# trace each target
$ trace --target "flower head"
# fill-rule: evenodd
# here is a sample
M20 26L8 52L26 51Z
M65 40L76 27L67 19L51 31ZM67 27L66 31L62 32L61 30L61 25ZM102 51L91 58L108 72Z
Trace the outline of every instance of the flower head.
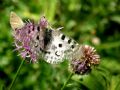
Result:
M34 28L35 28L35 25L31 22L27 23L24 25L25 26L19 29L16 28L15 32L14 33L14 40L16 48L16 50L18 50L20 54L23 58L30 57L32 61L36 61L37 58L36 51L35 51L33 46L32 45L34 36L35 36L37 32Z
M46 29L48 24L46 23L48 23L46 19L44 18L46 17L42 17L40 20L39 24L34 24L34 22L29 21L25 23L21 20L23 19L19 19L21 18L19 17L14 13L12 11L10 18L10 23L11 25L14 30L13 31L14 41L16 48L15 50L19 51L21 57L25 59L26 58L30 58L30 61L35 62L38 60L40 55L38 54L42 51L40 51L40 47L42 47L44 46L38 43L43 42L44 36L43 38L44 34L43 36L44 33L43 33L45 29ZM38 39L41 38L40 40L42 41L39 41ZM21 24L23 25L20 25Z
M96 50L92 47L87 45L83 45L81 46L80 46L78 50L77 49L76 53L73 54L73 57L71 63L71 67L74 73L75 72L77 74L81 74L82 75L89 72L90 70L91 72L91 67L99 64L100 60L100 56L96 53Z

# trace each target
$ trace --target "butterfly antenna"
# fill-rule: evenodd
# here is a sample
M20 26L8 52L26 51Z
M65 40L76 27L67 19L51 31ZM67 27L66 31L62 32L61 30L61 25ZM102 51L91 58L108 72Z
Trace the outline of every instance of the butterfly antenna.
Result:
M64 28L65 27L58 27L60 28L55 29L59 31L60 30Z
M31 21L32 20L28 19L28 23L31 23Z
M25 20L25 23L29 23L28 20Z

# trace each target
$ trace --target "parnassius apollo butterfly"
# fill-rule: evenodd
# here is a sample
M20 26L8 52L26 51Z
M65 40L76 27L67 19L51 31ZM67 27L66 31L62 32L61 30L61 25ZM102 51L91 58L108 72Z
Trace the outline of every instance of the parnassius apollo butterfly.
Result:
M74 51L77 50L78 46L78 43L77 43L72 39L66 36L61 32L60 28L54 29L50 26L45 18L46 17L42 17L39 22L35 24L35 23L29 20L27 22L23 22L23 20L13 12L11 12L10 17L10 23L13 30L13 35L15 39L15 42L16 50L18 50L21 56L26 59L26 58L30 58L30 62L31 61L35 62L39 60L38 59L42 58L49 63L55 64L53 63L59 63L67 59L70 60L73 58L71 57Z

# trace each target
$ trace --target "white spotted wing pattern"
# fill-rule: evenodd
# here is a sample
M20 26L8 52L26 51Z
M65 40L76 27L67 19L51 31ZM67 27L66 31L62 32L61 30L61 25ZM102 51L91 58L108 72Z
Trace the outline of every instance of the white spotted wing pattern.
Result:
M55 64L58 63L62 62L67 59L70 59L72 55L71 56L72 53L78 45L73 39L71 39L63 34L60 30L56 29L57 30L51 29L51 37L48 38L51 38L49 43L46 48L46 53L44 57L44 61L45 60L49 63Z

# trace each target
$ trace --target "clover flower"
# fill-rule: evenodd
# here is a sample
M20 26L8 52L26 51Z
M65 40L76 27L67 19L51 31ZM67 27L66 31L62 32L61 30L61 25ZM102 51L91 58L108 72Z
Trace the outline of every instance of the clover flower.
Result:
M95 49L93 49L95 48L87 45L81 45L77 51L73 54L73 58L71 62L71 65L70 65L74 73L83 75L84 74L89 72L90 70L91 72L92 66L98 65L100 62L100 56L97 54Z

